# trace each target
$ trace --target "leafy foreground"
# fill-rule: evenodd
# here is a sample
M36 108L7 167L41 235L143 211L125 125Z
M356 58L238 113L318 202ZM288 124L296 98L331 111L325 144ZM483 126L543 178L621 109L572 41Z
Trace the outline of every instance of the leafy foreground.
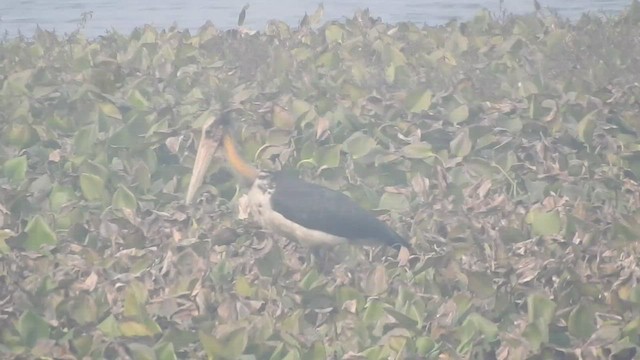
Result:
M33 39L4 39L0 44L0 353L5 357L174 359L179 358L246 359L605 359L633 359L640 345L640 183L640 6L635 1L624 15L606 20L587 15L572 25L542 10L530 15L495 19L483 12L470 22L435 28L383 23L362 12L347 21L294 29L274 21L263 32L221 31L206 23L197 34L144 27L127 36L113 32L92 41L77 33L64 37L40 30ZM219 156L193 206L183 205L201 126L227 106L239 107L233 132L246 156L261 167L284 166L313 181L345 192L410 238L418 251L413 254L386 249L338 248L329 255L327 268L308 260L308 250L259 232L237 212L244 191Z

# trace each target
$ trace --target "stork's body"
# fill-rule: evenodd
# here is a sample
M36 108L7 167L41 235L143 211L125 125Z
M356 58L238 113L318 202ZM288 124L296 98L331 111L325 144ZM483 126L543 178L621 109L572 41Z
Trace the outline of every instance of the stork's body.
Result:
M230 136L225 132L222 138L229 162L236 171L252 183L248 196L250 214L254 220L267 230L312 247L331 246L343 243L384 245L390 246L401 245L411 248L409 243L371 213L361 207L353 200L343 193L305 181L282 172L273 172L259 171L244 162L237 152ZM207 136L207 129L203 129L202 136L191 181L187 195L187 202L191 201L197 187L201 184L208 165L221 137Z
M248 194L249 207L253 217L263 227L273 232L308 246L330 246L350 242L360 244L400 245L409 246L405 240L369 212L364 209L343 193L290 176L282 172L259 172Z

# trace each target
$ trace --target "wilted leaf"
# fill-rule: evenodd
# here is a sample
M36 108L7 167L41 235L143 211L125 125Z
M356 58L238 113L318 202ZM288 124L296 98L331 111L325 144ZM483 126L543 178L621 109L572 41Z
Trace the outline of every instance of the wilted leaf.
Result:
M377 265L367 276L365 280L364 289L366 293L372 296L376 296L381 294L387 290L388 285L388 280L385 267L382 265Z

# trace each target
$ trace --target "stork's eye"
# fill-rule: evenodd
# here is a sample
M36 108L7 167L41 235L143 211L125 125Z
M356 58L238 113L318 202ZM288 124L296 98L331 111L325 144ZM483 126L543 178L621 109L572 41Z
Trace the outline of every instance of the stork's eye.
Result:
M271 178L271 174L270 174L266 172L260 172L257 177L257 179L262 180L267 180Z

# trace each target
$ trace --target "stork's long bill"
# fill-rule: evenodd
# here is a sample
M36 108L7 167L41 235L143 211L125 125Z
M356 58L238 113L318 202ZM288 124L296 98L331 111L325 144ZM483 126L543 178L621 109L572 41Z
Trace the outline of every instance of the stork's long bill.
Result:
M244 161L237 151L233 143L233 140L224 128L224 124L218 124L218 120L214 119L203 126L190 181L187 192L186 199L187 204L191 203L197 190L202 184L207 171L210 165L214 155L222 140L228 160L234 169L242 176L251 182L255 180L259 171Z

